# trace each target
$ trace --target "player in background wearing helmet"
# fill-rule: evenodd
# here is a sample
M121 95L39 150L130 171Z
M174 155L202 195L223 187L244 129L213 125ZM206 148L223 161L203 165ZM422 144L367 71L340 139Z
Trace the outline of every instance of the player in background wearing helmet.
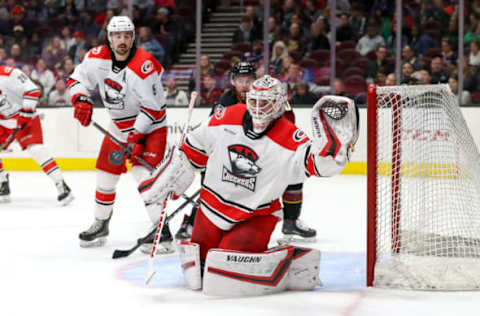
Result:
M81 247L101 246L106 242L116 194L116 186L122 173L127 172L126 159L128 158L132 164L132 174L137 182L149 174L148 169L138 162L137 158L141 158L154 168L162 160L165 151L167 135L165 101L164 90L161 84L162 66L151 54L135 45L135 29L131 20L125 16L113 16L107 26L107 35L109 44L93 48L87 54L83 61L75 69L68 82L68 86L74 108L74 116L82 126L88 126L91 121L93 104L89 97L90 93L97 85L104 105L111 119L109 133L129 146L131 152L125 157L119 146L105 136L97 160L97 177L94 212L94 221L90 228L79 234ZM171 244L172 238L167 227L162 237L163 250L167 252L172 251ZM158 209L151 205L145 205L151 221L155 226L160 216ZM144 252L150 252L147 245Z
M282 230L284 237L279 240L280 243L287 243L291 241L305 241L314 242L316 235L316 231L308 227L299 220L302 205L303 193L303 183L289 185L283 195L284 213L284 218ZM249 90L251 85L256 78L256 72L253 63L247 62L237 62L232 69L232 89L227 90L221 97L218 104L213 105L210 115L213 115L216 110L222 111L224 107L227 107L241 103L245 103L246 99L246 95ZM184 219L179 229L175 235L176 240L184 240L190 238L197 207L193 207L190 216L185 215ZM290 105L285 101L285 117L293 123L295 123L295 115Z
M36 112L36 108L40 94L39 88L20 70L12 67L4 66L0 66L0 147L0 151L7 149L12 142L17 140L22 149L27 151L31 156L42 168L46 175L54 182L58 192L57 200L62 205L66 205L74 199L70 189L65 182L62 174L55 161L43 144L43 136L41 122L39 117ZM0 158L0 202L10 202L9 174L3 170L2 160ZM8 138L14 133L16 134L8 142ZM19 128L18 132L14 131Z
M200 206L195 219L191 240L179 242L179 253L187 287L198 290L210 295L260 295L290 289L311 289L318 284L320 254L318 250L287 245L267 250L271 235L282 214L281 197L290 183L303 183L309 176L330 177L342 171L348 159L348 152L358 138L357 114L352 100L344 97L324 96L314 105L312 113L312 139L284 117L286 94L279 80L267 75L254 81L246 97L246 104L239 104L218 110L199 126L188 133L181 147L174 150L172 157L152 178L144 181L150 185L142 190L142 198L148 203L162 201L170 194L183 194L193 181L195 168L205 170L200 196Z

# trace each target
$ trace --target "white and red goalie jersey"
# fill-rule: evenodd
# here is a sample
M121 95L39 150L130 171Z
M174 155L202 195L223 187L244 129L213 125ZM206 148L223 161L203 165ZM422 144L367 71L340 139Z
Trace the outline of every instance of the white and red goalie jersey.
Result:
M292 183L302 183L308 176L328 176L333 174L322 174L317 161L313 156L312 143L305 133L285 118L280 118L266 134L259 138L245 131L243 124L246 108L244 103L219 110L207 120L188 134L181 148L190 162L197 168L205 168L205 175L201 193L201 206L204 213L216 226L224 230L229 230L237 223L258 215L272 214L281 216L281 197L288 185ZM341 145L333 139L321 152L315 151L317 155L336 155ZM334 173L339 172L344 166L340 166Z
M0 66L0 124L5 127L12 129L16 127L17 123L16 119L20 110L33 113L36 108L40 94L40 90L37 85L33 82L20 70L16 68L7 66Z
M87 53L83 61L76 67L67 84L73 100L80 95L89 96L91 91L98 87L103 103L113 121L108 130L118 138L125 142L129 132L135 129L141 133L148 134L155 130L166 126L165 96L161 80L163 69L160 63L148 52L140 48L133 47L132 57L124 68L117 67L113 62L110 49L106 44L92 49Z

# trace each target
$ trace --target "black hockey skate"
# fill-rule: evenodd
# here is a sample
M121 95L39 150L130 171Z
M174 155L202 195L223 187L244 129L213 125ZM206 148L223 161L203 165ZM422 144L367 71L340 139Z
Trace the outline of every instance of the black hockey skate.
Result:
M282 232L284 237L278 240L278 244L285 244L291 242L316 242L316 230L313 229L306 226L299 220L284 219L283 223Z
M9 180L9 176L7 173L6 177L6 181L1 182L0 185L0 203L5 203L10 202L10 195Z
M184 218L182 223L179 229L175 235L175 239L178 240L187 240L191 238L192 229L193 229L192 225L190 224L189 217L188 215L184 215Z
M103 219L95 219L93 223L89 229L79 234L80 246L85 248L94 247L99 247L103 246L106 242L106 238L109 233L109 224L112 214L111 212L110 215L107 219L101 220Z
M61 182L57 182L56 185L58 191L58 195L57 199L59 203L63 206L64 206L70 203L74 198L68 185L62 180Z
M168 254L174 252L174 248L172 244L173 239L168 223L165 223L165 225L162 230L162 231L158 245L156 249L156 254ZM155 234L151 234L151 240L149 240L141 246L140 245L140 250L144 253L151 254L153 247L153 243ZM152 228L157 227L159 224L155 224Z

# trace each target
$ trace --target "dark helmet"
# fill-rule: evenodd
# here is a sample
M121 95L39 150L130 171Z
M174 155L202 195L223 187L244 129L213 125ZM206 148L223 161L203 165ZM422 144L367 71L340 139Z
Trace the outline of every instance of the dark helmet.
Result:
M232 71L232 79L235 79L236 77L245 76L250 76L254 78L256 78L256 74L254 65L252 63L248 62L243 62L241 61L234 64Z

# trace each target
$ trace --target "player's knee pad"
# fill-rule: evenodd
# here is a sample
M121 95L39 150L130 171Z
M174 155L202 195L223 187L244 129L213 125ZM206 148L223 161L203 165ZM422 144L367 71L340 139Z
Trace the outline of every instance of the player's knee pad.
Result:
M118 175L100 170L98 170L97 173L97 188L100 188L106 190L115 190L117 184L120 178L120 175Z
M200 249L198 244L187 241L182 241L177 244L177 250L179 254L180 259L184 276L185 283L187 287L193 290L198 290L202 288L201 266L200 255Z
M33 145L29 145L26 149L29 153L32 158L40 165L45 161L51 158L51 156L48 152L43 144L31 144Z
M247 253L229 250L217 249L211 249L208 253L205 265L203 288L204 294L218 296L246 296L270 294L289 289L310 289L318 284L319 251L306 248L301 248L288 245L271 249L261 253ZM308 254L317 252L316 256ZM302 267L306 271L301 271Z

